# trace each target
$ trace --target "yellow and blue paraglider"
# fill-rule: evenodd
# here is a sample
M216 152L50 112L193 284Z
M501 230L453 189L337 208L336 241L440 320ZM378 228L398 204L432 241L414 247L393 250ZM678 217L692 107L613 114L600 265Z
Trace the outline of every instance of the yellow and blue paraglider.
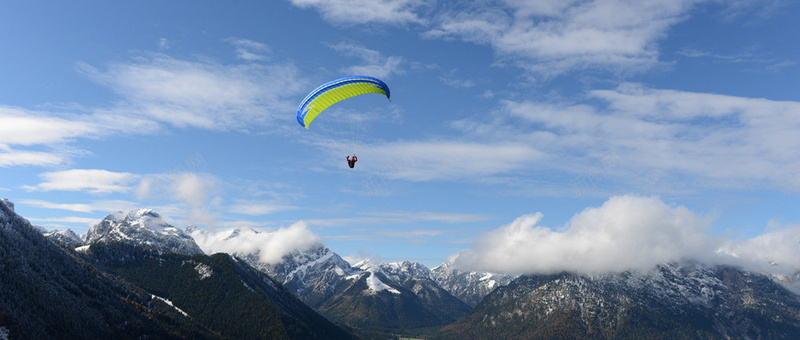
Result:
M321 112L339 101L362 94L373 93L384 94L391 101L390 91L387 85L382 81L376 78L365 76L350 76L331 81L320 86L310 93L301 103L297 111L297 119L300 125L308 129L310 124Z
M300 125L308 129L321 113L334 104L346 99L360 95L370 93L383 94L391 102L391 94L387 85L382 81L376 78L365 76L348 76L328 82L318 87L306 96L297 109L297 120ZM347 156L348 164L352 168L355 162L355 150L369 127L365 122L371 122L373 119L358 119L353 122L344 124L352 126L344 126L340 123L335 127L323 130L335 143L340 144L346 139L352 139L353 147L353 159L346 153L343 146L339 145L340 150Z

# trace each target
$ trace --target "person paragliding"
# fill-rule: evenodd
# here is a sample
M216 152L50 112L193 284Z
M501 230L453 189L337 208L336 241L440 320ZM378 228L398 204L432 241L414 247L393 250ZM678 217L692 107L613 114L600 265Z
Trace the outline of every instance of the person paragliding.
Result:
M354 154L352 158L348 155L346 158L348 163L348 165L350 168L354 168L355 164L358 160L357 156Z
M299 124L307 130L324 110L342 100L368 93L384 95L391 102L391 94L389 88L382 80L367 76L348 76L325 83L308 94L298 107L296 117ZM330 121L332 129L321 129L335 143L346 157L349 167L353 169L358 159L355 155L358 143L362 140L371 119L377 115L371 114L365 114L366 119L358 119L353 121L352 126L340 126ZM352 157L349 156L351 150L345 150L343 141L353 141Z

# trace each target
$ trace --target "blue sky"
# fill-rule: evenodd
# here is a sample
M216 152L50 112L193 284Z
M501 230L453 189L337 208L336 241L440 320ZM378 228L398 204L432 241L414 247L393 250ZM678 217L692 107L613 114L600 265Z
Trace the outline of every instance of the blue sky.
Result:
M724 253L800 262L795 243L800 242L800 100L797 93L800 24L794 19L800 8L795 2L778 0L555 1L288 0L284 1L141 1L120 3L32 1L6 4L0 17L0 195L15 201L17 212L46 229L71 228L80 234L112 211L151 207L177 227L198 224L211 233L224 233L235 227L253 227L268 235L298 227L304 231L287 235L320 241L350 260L369 256L383 261L416 260L432 267L461 252L466 265L508 271L584 270L515 247L567 250L588 256L631 257L610 251L623 243L642 252L665 248L658 256L641 255L651 261ZM392 103L377 95L359 96L328 109L330 116L372 116L374 123L358 150L359 162L352 170L324 133L303 129L295 120L296 105L316 86L338 77L357 74L379 77L392 89ZM588 245L577 252L573 246L588 237L620 239L607 247ZM495 260L519 265L497 268L478 259L505 253ZM597 223L586 222L597 212Z

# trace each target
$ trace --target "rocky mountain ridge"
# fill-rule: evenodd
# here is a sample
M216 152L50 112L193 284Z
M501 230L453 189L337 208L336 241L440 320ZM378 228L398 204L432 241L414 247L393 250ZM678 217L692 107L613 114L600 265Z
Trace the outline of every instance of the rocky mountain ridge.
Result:
M186 242L181 231L165 223L152 211L138 210L128 214L112 214L90 230L87 239L91 241L74 251L66 241L57 246L9 208L5 200L0 206L0 334L11 339L47 339L51 338L102 339L118 338L193 339L263 338L280 339L356 339L352 335L315 312L267 275L226 254L193 254L192 242ZM48 233L52 239L75 240L69 232Z
M277 263L263 263L258 253L236 253L237 258L273 278L289 292L326 317L357 332L365 338L402 334L433 334L431 330L447 326L439 336L447 338L479 337L486 338L638 338L647 337L764 338L800 336L799 297L775 282L793 283L797 277L770 277L727 266L709 266L696 263L662 264L651 271L588 276L566 273L547 275L524 275L517 278L507 275L459 270L449 261L432 269L415 262L376 263L363 261L352 265L322 244L290 252ZM96 244L126 242L166 252L193 254L193 242L186 242L186 238L198 230L190 228L185 233L163 222L156 212L141 209L127 214L119 213L109 215L89 232ZM51 239L64 243L74 242L74 232L47 233ZM228 238L242 237L234 230Z
M158 250L167 251L189 255L204 254L192 237L188 235L178 228L169 224L157 213L150 209L137 209L126 213L119 211L108 215L99 223L90 228L84 238L84 244L123 242L144 246Z
M629 272L591 277L566 273L546 275L524 275L490 293L465 317L445 328L442 335L446 338L462 338L466 336L486 338L523 339L537 338L612 339L662 338L692 339L696 338L719 339L759 339L800 338L800 298L765 276L722 265L710 266L695 263L661 264L649 272Z

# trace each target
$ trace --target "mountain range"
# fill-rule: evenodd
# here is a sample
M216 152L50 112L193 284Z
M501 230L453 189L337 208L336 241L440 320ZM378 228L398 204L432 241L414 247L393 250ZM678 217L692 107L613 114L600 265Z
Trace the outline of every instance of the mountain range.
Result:
M81 237L68 230L41 232L13 212L13 204L5 199L0 206L0 267L0 336L5 331L13 340L35 328L34 338L80 334L74 338L113 337L123 334L154 338L349 338L380 339L400 337L513 339L550 338L590 339L661 338L755 339L800 338L800 297L784 288L795 283L795 277L770 277L729 266L714 266L691 262L664 264L646 272L629 272L591 276L564 273L516 276L458 270L450 260L432 269L415 262L376 263L364 260L353 265L320 243L307 249L290 251L274 264L262 261L259 251L206 255L193 239L205 231L192 226L183 231L165 222L155 211L144 209L110 214ZM51 327L58 312L78 307L82 312L70 313L75 317ZM91 318L96 326L79 327L82 318ZM227 238L248 237L239 230L232 230ZM54 296L65 301L44 307Z
M263 263L258 251L233 254L274 278L304 302L329 319L350 329L363 337L384 337L396 334L409 335L430 332L425 329L437 329L453 322L468 312L472 308L438 284L431 270L418 263L406 262L376 264L369 261L363 261L352 265L321 243L304 251L295 250L283 256L279 263ZM234 230L225 238L232 241L239 237L248 237L249 233ZM205 232L191 227L187 232L196 235Z
M51 242L27 221L16 214L10 202L4 200L0 207L0 333L10 339L133 339L137 338L176 339L228 339L251 338L286 339L356 339L350 333L315 312L267 275L226 254L203 255L194 241L180 230L167 224L153 211L142 209L126 214L111 214L87 233L83 243L73 251L74 239L68 232L48 233L55 242Z
M628 272L590 277L566 273L546 275L525 275L494 291L484 298L470 314L443 329L443 337L450 339L475 338L498 339L705 339L800 339L800 301L797 296L765 276L722 265L711 266L688 262L660 265L648 272Z

